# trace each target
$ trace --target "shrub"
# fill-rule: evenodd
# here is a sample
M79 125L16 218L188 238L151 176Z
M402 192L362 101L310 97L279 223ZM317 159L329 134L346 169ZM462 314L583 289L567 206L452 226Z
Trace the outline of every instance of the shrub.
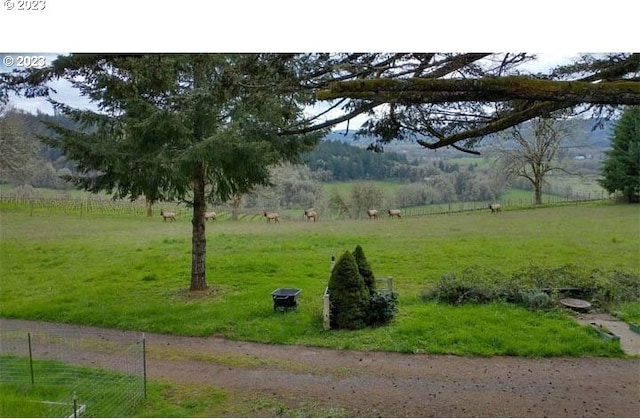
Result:
M536 266L528 266L519 270L508 276L490 268L475 266L465 269L459 279L454 273L442 275L441 279L431 287L421 292L420 297L424 300L435 300L452 304L460 304L468 302L479 303L486 303L494 301L505 301L524 305L532 309L543 309L551 307L555 299L567 296L582 298L590 301L593 307L609 311L627 301L638 301L640 297L640 277L636 274L616 270L607 272L599 269L589 269L570 264L552 268Z
M473 268L468 268L463 273L461 277L457 277L454 273L442 275L440 281L436 284L434 288L423 292L421 296L423 300L429 300L433 299L455 305L471 302L476 303L487 303L493 301L505 299L507 293L502 286L502 276L496 276L494 272L481 272Z
M397 294L392 292L374 292L370 298L370 303L368 323L371 326L379 326L388 323L398 311L398 305Z
M362 276L359 272L355 257L350 252L346 251L337 261L330 278L328 287L328 291L330 295L331 306L330 323L332 328L343 329L358 329L366 327L369 315L369 300L370 294Z
M522 303L530 309L534 310L541 309L547 309L552 307L554 302L552 297L547 293L541 290L534 290L532 291L521 291L521 299Z

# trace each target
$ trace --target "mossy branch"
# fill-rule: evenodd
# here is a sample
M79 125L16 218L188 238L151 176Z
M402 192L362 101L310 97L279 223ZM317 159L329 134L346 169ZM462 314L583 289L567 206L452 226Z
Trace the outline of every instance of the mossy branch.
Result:
M442 79L420 78L398 79L378 79L343 81L330 84L329 89L317 92L317 99L324 100L343 98L373 100L378 102L411 104L461 102L502 102L512 100L520 100L562 102L566 104L578 104L582 103L612 105L640 105L640 82L633 80L603 81L596 83L580 81L563 81L547 80L518 76L511 77L468 79Z

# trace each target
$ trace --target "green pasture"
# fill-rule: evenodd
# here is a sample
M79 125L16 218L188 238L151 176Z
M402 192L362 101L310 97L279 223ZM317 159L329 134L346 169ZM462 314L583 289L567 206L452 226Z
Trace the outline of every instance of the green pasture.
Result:
M397 219L321 220L316 223L299 220L268 224L259 218L240 222L220 221L207 223L207 280L211 289L198 293L188 293L191 261L191 224L186 216L172 223L142 216L104 216L55 213L41 213L31 216L28 208L0 211L0 274L0 316L199 336L220 335L235 339L283 344L302 344L366 350L482 355L563 356L621 356L619 343L602 341L592 329L575 324L563 310L534 311L506 304L449 306L420 300L419 293L444 274L458 273L470 266L483 266L509 273L531 265L550 267L573 264L593 269L619 269L640 274L640 214L638 206L599 203L544 208L491 214L487 211ZM329 277L330 258L354 247L360 243L377 277L393 276L394 289L399 295L399 313L388 326L356 331L322 331L322 295ZM270 292L279 287L301 287L300 306L297 311L274 312ZM628 319L638 321L638 302L619 308Z

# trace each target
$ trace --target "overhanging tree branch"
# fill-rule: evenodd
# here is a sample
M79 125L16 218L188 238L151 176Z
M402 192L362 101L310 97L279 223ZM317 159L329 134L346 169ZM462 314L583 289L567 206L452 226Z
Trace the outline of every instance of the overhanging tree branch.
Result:
M396 115L382 115L367 122L360 131L378 138L377 142L385 143L394 139L409 138L408 133L419 134L417 142L426 148L437 149L467 140L464 151L468 151L478 139L538 117L546 117L559 110L576 110L580 112L594 107L597 114L607 109L610 116L619 105L640 105L640 53L620 53L618 54L584 55L570 65L559 67L546 74L542 73L526 77L514 67L532 58L528 54L506 55L500 60L500 54L436 54L429 65L419 64L411 79L390 72L383 77L335 81L316 93L317 99L326 100L339 98L390 104L396 111ZM438 69L454 70L443 75ZM489 104L495 104L493 111ZM492 60L497 66L491 67Z
M436 79L426 78L357 80L332 83L328 89L318 92L317 97L322 100L344 98L374 100L380 102L409 104L459 102L471 101L478 102L501 102L513 100L523 100L563 102L567 104L579 104L583 103L613 105L640 105L640 84L636 81L604 81L597 83L577 81L562 81L546 80L517 76L510 77L470 79Z

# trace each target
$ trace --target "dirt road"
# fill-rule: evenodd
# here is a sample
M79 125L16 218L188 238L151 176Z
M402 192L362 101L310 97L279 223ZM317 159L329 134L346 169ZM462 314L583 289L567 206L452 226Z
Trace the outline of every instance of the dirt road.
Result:
M148 378L184 382L209 383L227 388L254 391L312 402L325 407L338 409L356 417L640 417L640 359L572 358L553 358L537 359L506 357L481 358L331 350L297 346L278 346L231 341L220 338L196 338L146 334ZM84 345L75 362L82 364L109 367L117 364L110 354L115 346L132 341L138 333L69 325L2 319L0 323L2 330L44 331L52 329L73 331L75 335L95 341L94 345Z

